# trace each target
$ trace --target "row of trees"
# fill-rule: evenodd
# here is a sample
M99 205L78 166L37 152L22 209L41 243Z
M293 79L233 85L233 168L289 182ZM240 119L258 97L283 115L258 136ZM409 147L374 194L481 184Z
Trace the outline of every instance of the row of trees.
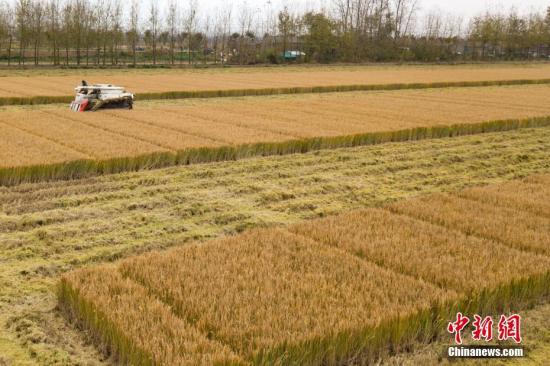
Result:
M119 0L9 0L0 0L0 60L9 64L43 64L64 65L175 64L203 62L248 64L262 62L350 62L408 60L431 61L465 58L470 59L521 59L546 56L550 53L550 12L520 15L514 11L504 14L486 13L469 21L435 12L428 13L420 17L418 0L333 0L331 8L292 12L287 9L256 8L244 2L234 7L230 5L215 12L201 15L197 0L172 1L162 8L153 0L123 2Z

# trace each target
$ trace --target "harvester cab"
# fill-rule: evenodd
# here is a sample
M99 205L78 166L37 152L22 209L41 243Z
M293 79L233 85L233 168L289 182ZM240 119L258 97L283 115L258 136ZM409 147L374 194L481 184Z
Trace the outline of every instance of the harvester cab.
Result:
M134 94L126 92L126 90L122 87L109 84L100 84L88 85L86 81L82 81L82 85L75 88L76 94L75 100L71 104L71 110L76 112L93 111L103 108L126 108L133 109Z

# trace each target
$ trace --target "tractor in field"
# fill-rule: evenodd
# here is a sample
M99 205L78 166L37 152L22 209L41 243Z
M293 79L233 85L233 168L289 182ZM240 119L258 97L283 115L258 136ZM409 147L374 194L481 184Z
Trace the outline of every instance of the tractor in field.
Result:
M125 88L109 84L100 84L88 85L86 81L82 81L82 85L75 88L76 96L70 107L72 111L78 112L91 111L96 111L102 108L124 108L133 109L134 94L126 92Z

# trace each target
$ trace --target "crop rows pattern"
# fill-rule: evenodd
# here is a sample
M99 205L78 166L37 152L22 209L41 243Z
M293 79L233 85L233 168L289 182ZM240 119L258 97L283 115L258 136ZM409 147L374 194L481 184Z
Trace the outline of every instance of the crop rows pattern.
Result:
M162 102L150 103L135 111L105 111L87 114L77 114L61 108L6 109L0 113L0 126L4 133L0 137L3 148L0 152L0 185L46 180L79 178L94 175L186 164L237 159L258 155L279 155L328 148L365 145L391 141L404 141L435 137L444 137L549 124L550 108L545 101L550 97L550 86L525 86L518 87L478 88L389 92L308 95L295 98L281 97L235 99L220 101L177 102L175 106Z
M427 193L458 190L467 186L500 182L533 174L550 173L548 158L550 135L549 127L452 138L319 151L300 155L248 159L237 162L227 162L113 175L81 180L0 187L0 255L3 261L0 270L0 350L7 356L23 360L27 354L34 354L41 363L88 363L100 359L94 348L80 346L78 333L55 314L56 301L51 292L59 275L66 271L93 263L107 262L152 250L243 231L248 228L292 224L304 219L327 216L351 209L374 205ZM521 207L541 210L541 206L533 206L544 194L531 184L532 202L522 201ZM498 194L514 193L512 186ZM475 194L476 190L467 190L469 196Z
M0 75L0 97L66 96L71 94L74 88L83 78L93 83L108 83L121 85L138 94L151 93L161 93L177 91L208 91L297 88L304 87L355 85L416 84L495 81L504 80L534 80L547 79L550 68L547 64L531 65L442 66L394 67L320 67L304 68L297 67L277 68L198 70L158 70L140 71L122 70L118 71L98 70L60 70L46 73L32 70L23 76Z
M550 260L548 249L550 238L550 203L535 201L525 193L533 190L550 196L550 176L546 175L506 184L504 190L515 194L499 194L499 185L481 189L487 198L476 200L481 190L430 195L377 208L363 209L282 228L254 230L238 235L128 259L108 268L89 268L62 276L59 292L60 303L72 317L79 320L123 360L138 364L208 364L212 359L225 364L338 364L349 361L364 362L383 356L387 350L397 351L416 341L426 342L439 334L454 311L490 313L497 311L515 311L550 296ZM142 310L166 304L161 314ZM162 328L145 338L142 330ZM513 228L509 230L481 230L497 226ZM193 329L175 337L175 332L189 327ZM116 312L111 311L113 301L121 302ZM178 321L155 321L175 316ZM193 347L201 352L189 354ZM206 348L207 340L215 343Z

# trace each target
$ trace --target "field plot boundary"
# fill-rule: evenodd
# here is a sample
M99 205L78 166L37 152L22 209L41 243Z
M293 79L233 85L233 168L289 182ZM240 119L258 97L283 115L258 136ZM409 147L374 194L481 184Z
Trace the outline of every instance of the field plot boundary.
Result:
M269 142L222 146L218 147L205 147L184 149L173 152L156 152L137 156L116 158L101 160L85 159L52 164L0 168L0 186L10 186L25 183L32 183L48 181L78 179L101 175L112 174L184 165L237 160L258 156L286 155L328 149L373 145L392 142L400 142L452 137L494 132L508 131L517 129L550 126L550 116L516 119L489 121L478 123L468 123L427 127L418 127L400 130L383 132L373 132L351 135L296 139L280 142Z
M481 282L474 287L460 289L450 284L441 288L442 292L423 303L411 303L412 308L408 311L393 313L372 324L366 322L317 334L310 334L299 340L289 340L279 341L253 349L233 344L229 347L246 362L258 365L276 364L329 365L343 364L350 361L359 364L366 364L412 348L416 345L430 343L443 337L448 320L453 318L459 311L465 314L494 314L523 311L548 300L550 296L550 278L549 257L541 254L545 264L527 273L520 273ZM121 353L121 359L132 359L139 364L155 361L162 363L162 355L157 359L145 349L145 354L133 353L132 340L128 345L120 323L104 315L98 318L97 314L104 312L105 304L94 300L94 285L88 277L89 273L111 273L146 289L148 296L169 306L171 316L183 320L190 328L203 333L207 331L216 341L229 346L229 340L216 336L221 330L210 324L208 316L200 320L194 318L193 312L202 309L178 304L180 293L156 288L160 281L170 281L163 272L150 276L142 265L150 262L155 270L165 265L164 272L177 270L177 266L189 265L192 270L201 261L193 262L198 257L211 258L208 254L226 247L228 252L216 259L212 268L217 268L219 260L224 260L227 255L234 255L247 263L246 258L258 256L249 247L259 245L258 251L262 252L264 243L271 243L275 235L283 236L285 244L292 248L296 245L310 245L313 252L323 254L318 249L323 248L355 258L360 262L371 265L399 276L411 277L397 267L377 262L370 256L363 257L352 249L334 248L330 238L325 241L303 232L295 233L291 226L274 229L257 229L249 232L190 246L185 246L126 260L117 265L98 266L65 274L58 285L58 301L67 318L78 323L93 334L102 335L104 344L100 345ZM434 279L410 277L416 282L439 287ZM328 218L321 218L300 224L313 229ZM126 298L131 308L136 308L141 298L136 295ZM390 204L382 207L391 216L403 216L399 213L392 213ZM349 212L334 217L341 223L347 220ZM521 250L532 262L538 255ZM227 266L224 276L237 273ZM144 311L141 316L147 317L143 322L147 323L151 321ZM194 292L191 287L190 296L197 296L202 292ZM293 236L301 238L302 242L290 240ZM222 283L213 280L214 288ZM269 252L265 258L273 258ZM102 276L94 276L94 282ZM197 252L196 248L208 249ZM179 282L173 282L178 289ZM190 317L186 319L185 310Z
M459 298L441 303L435 303L429 308L420 310L408 316L402 316L384 321L377 326L343 332L322 338L310 340L295 344L288 344L258 355L252 362L259 365L280 364L340 365L349 360L349 355L355 361L368 363L405 351L413 344L427 344L438 338L443 334L449 319L453 318L458 311L467 314L495 314L512 310L517 311L529 309L542 301L546 301L550 295L550 271L544 273L530 276L491 288L461 296ZM65 282L62 286L69 286Z
M427 344L441 338L447 323L459 311L465 314L494 314L509 311L520 311L529 309L550 297L550 271L542 274L534 275L489 288L440 303L433 303L431 307L419 310L409 315L389 319L375 326L370 326L292 344L288 343L276 348L262 351L249 360L252 364L260 365L279 364L301 364L305 365L328 364L341 364L353 357L354 362L369 362L409 350L415 344ZM79 290L71 285L70 281L62 278L58 286L58 300L62 311L68 320L76 323L93 334L94 342L98 347L106 347L121 360L131 360L137 364L149 365L154 357L147 352L133 345L103 311L81 295ZM159 297L153 296L149 291L149 295L157 301ZM249 363L228 363L236 365ZM140 286L138 282L131 281Z
M183 99L218 98L231 97L262 96L342 92L365 91L387 91L419 89L437 89L459 87L480 87L526 85L533 85L550 84L550 79L514 79L508 80L466 81L422 83L365 84L306 87L260 88L183 91L156 92L154 93L139 93L135 96L137 100L160 100ZM69 103L75 98L72 96L33 96L31 97L0 97L0 106L31 105Z

